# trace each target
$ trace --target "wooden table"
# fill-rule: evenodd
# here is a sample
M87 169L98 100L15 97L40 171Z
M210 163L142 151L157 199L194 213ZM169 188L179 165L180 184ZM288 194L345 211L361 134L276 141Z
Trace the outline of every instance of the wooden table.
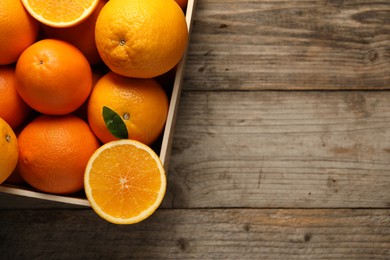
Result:
M168 192L160 209L146 221L133 226L116 226L102 220L89 208L79 207L4 194L0 194L0 245L1 259L231 259L390 259L390 1L336 0L268 0L198 0L170 162Z

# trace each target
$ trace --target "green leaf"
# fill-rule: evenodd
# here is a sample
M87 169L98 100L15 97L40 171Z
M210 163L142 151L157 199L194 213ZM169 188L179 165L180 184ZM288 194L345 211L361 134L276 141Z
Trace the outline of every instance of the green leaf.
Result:
M111 133L113 135L118 138L123 139L127 139L128 137L128 133L126 125L122 119L116 112L105 106L104 105L102 113L104 121L107 127L107 128Z

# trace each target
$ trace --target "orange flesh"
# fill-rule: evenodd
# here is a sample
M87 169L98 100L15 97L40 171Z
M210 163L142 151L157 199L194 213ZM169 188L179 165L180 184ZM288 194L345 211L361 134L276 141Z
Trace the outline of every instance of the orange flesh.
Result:
M77 0L79 1L59 0L51 1L45 0L28 0L29 5L35 12L37 14L41 16L45 19L49 20L56 23L73 21L77 19L88 9L89 9L94 1L92 0Z
M109 153L108 149L102 152L95 160L92 166L89 179L92 195L95 201L105 213L118 218L129 218L137 216L154 204L161 186L160 172L156 163L147 151L134 147L129 150L129 146L118 145L109 149L116 149L115 153ZM121 169L121 171L115 172L116 169Z

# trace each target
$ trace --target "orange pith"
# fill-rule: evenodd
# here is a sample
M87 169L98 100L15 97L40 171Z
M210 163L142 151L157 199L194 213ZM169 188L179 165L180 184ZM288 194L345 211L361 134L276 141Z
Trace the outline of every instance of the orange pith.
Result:
M156 154L148 147L140 142L126 139L108 143L97 150L91 158L87 166L84 182L84 185L87 197L95 211L102 217L111 222L119 224L129 224L136 223L151 215L160 204L165 193L166 185L165 173L161 162Z
M99 0L79 0L75 1L63 0L22 0L23 4L27 10L34 18L43 23L55 27L66 27L77 24L86 19L92 12L95 8Z

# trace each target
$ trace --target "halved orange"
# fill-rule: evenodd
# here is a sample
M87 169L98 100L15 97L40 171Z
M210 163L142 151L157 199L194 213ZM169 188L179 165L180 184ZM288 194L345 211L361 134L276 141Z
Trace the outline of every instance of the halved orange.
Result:
M98 4L99 0L79 0L75 1L63 0L22 0L23 5L30 14L32 16L37 20L44 24L54 27L69 27L80 23L86 19L94 10Z
M122 139L109 142L101 146L91 157L87 165L84 177L84 187L87 198L94 211L102 218L112 223L119 224L132 224L137 223L147 218L154 213L161 203L165 194L166 188L166 178L164 169L161 161L157 154L148 146L138 141L127 139Z

